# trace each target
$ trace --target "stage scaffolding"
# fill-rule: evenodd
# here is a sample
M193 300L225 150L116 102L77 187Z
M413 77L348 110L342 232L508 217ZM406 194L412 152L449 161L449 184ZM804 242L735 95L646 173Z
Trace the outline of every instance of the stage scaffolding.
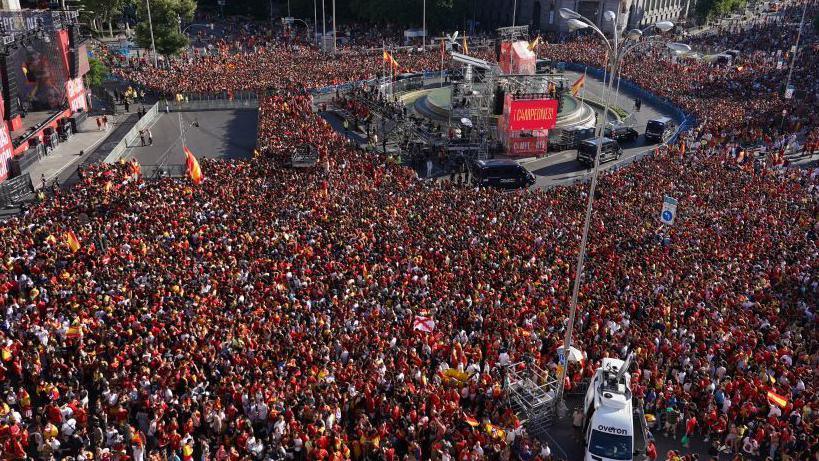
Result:
M529 434L539 439L545 436L547 430L553 424L555 417L555 411L557 379L533 363L519 362L509 367L508 372L507 396L508 404L520 419Z

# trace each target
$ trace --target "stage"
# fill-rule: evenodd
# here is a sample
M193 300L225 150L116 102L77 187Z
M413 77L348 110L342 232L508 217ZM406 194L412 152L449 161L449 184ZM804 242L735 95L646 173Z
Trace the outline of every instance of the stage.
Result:
M444 123L448 122L452 111L451 106L451 85L438 88L419 90L405 94L401 98L405 105L419 115L438 123ZM561 110L558 114L555 131L573 127L586 127L594 125L595 117L595 112L592 107L567 93L562 98ZM497 120L498 116L492 117Z

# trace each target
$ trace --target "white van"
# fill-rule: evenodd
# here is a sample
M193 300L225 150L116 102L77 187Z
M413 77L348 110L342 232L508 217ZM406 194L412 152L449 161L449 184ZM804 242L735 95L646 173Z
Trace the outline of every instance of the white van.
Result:
M636 427L638 434L635 441L635 420L638 420L632 406L632 396L630 386L630 376L626 371L631 361L630 357L625 361L612 358L603 359L601 366L597 369L587 391L584 401L584 423L583 430L586 448L585 461L633 461L635 452L639 453L644 445L644 430L643 426Z

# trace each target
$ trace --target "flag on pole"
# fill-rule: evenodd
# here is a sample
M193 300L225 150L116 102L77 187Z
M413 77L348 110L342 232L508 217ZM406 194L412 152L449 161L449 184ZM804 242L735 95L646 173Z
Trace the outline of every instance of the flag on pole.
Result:
M73 231L70 230L65 233L65 240L72 252L77 252L81 246L79 241L77 237Z
M542 38L539 34L534 41L530 43L528 47L529 51L535 51L537 47L542 39Z
M131 174L134 176L140 176L141 174L141 166L137 160L136 159L132 159L130 166Z
M395 60L391 53L385 50L384 49L383 56L383 60L388 63L392 66L394 70L398 68L399 66L398 62Z
M183 150L185 154L186 158L187 171L193 183L198 185L202 182L203 178L200 165L195 157L191 151L186 147L188 146L183 146Z
M573 96L577 96L580 90L584 87L585 81L585 73L584 75L579 77L572 85L570 91Z
M772 391L767 391L767 397L769 401L775 404L781 408L785 408L787 406L788 402L787 398Z
M430 317L416 315L414 319L413 328L414 330L418 330L429 333L433 332L435 327L435 321Z
M469 52L466 35L464 35L463 38L463 50L464 54L469 54Z

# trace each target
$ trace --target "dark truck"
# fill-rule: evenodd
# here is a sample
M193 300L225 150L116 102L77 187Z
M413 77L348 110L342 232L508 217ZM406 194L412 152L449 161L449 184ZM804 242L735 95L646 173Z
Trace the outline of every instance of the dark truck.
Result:
M586 166L591 168L594 164L594 160L596 155L599 139L588 139L581 142L578 147L577 156L577 161ZM612 160L616 160L620 158L622 154L622 149L616 140L604 137L602 140L602 145L600 162L601 164Z

